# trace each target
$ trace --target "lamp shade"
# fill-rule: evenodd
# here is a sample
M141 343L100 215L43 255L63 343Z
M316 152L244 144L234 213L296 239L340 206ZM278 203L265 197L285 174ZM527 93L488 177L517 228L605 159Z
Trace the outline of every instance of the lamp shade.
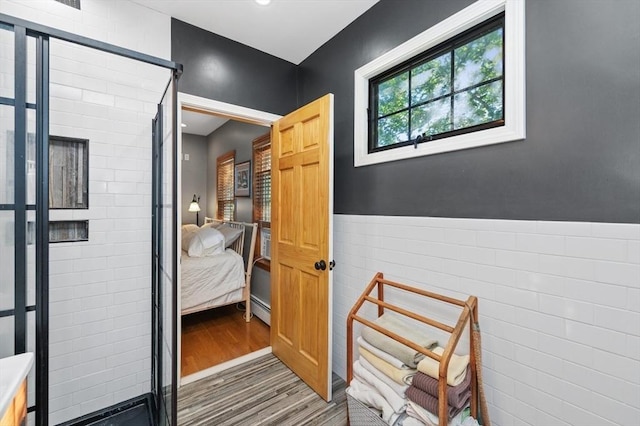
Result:
M196 197L195 193L192 201L189 206L188 211L191 212L197 212L201 211L198 201L199 201L199 197Z

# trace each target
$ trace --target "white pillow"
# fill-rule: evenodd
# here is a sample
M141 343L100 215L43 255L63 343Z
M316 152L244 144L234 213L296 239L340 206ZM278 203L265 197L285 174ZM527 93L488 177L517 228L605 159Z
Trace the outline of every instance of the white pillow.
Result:
M243 231L238 228L234 228L227 224L223 224L216 229L223 234L225 242L225 247L229 247L239 238Z
M192 239L196 232L200 229L197 225L193 224L185 224L187 225L182 225L181 230L181 244L182 250L187 251Z
M216 229L207 227L208 228L200 228L194 235L188 248L188 255L191 257L198 257L211 256L224 252L224 242L225 240L223 234Z

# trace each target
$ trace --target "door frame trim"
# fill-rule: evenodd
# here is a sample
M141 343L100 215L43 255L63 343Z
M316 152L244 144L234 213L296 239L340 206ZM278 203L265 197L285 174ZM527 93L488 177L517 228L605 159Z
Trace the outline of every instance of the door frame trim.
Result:
M181 92L178 92L177 103L177 122L182 124L182 109L186 108L207 114L222 116L232 119L271 128L272 124L283 116L254 109L201 97ZM176 355L177 367L178 388L183 385L181 373L181 363L182 355L181 350L182 338L181 294L181 266L178 260L176 272L177 294L174 302L177 306L177 316L176 320L177 330L177 351ZM177 188L177 200L182 200L182 161L178 161L177 176L178 181ZM179 127L177 146L177 157L182 159L182 128ZM177 225L179 230L182 222L181 209L176 207L177 217ZM177 253L181 253L181 238L176 238Z

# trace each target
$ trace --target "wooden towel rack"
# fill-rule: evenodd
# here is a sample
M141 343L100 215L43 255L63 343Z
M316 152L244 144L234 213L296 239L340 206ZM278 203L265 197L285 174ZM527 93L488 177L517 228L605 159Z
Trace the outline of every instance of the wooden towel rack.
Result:
M472 323L471 318L478 319L478 305L476 296L469 296L466 301L456 299L384 279L380 271L373 278L351 309L347 318L347 383L350 383L353 377L353 320L357 321L439 362L438 397L439 425L444 426L448 425L447 404L447 374L449 361L468 322L470 329L470 343L471 399L470 403L472 416L476 419L478 410L477 395L478 389L475 353L472 346ZM387 309L447 332L450 336L442 354L439 355L358 315L358 312L366 301L378 306L378 317L382 316ZM462 310L454 327L438 321L389 303L384 300L384 291L386 285L397 289L457 306ZM377 289L376 296L372 295L373 289Z

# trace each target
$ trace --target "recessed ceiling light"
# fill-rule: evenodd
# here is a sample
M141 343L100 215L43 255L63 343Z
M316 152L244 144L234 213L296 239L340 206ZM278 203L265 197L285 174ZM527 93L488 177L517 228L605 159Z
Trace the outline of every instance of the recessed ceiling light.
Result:
M183 123L181 123L181 127L183 128L187 127L187 124Z
M260 5L266 6L266 5L270 4L271 0L255 0L256 3Z

